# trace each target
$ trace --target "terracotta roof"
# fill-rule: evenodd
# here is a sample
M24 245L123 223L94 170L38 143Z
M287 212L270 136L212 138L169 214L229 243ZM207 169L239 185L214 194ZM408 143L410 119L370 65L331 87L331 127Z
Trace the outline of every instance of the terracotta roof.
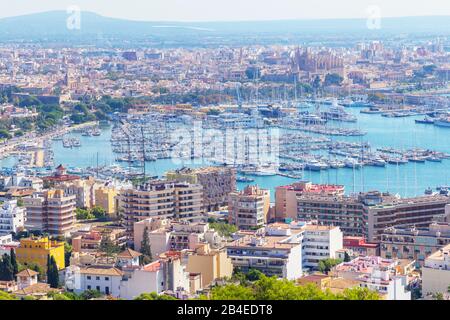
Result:
M90 266L92 267L81 268L80 271L81 274L98 275L121 276L124 274L121 270L113 267L108 267Z
M154 272L160 270L161 265L160 261L156 261L154 262L144 266L143 269L146 271L150 272Z
M128 248L126 250L122 252L117 255L118 258L123 258L130 259L135 258L141 256L142 256L142 254L138 252Z
M30 277L38 275L38 272L35 271L30 269L25 269L27 270L24 270L18 273L17 276L26 277Z
M50 288L49 284L43 283L37 283L23 289L13 292L13 294L22 295L43 294L47 294L48 292L55 291L55 289L51 288Z

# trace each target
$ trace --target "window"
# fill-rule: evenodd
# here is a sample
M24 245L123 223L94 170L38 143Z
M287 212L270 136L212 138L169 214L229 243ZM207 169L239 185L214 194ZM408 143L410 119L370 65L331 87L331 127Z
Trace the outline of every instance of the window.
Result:
M105 281L109 281L109 277L105 277L104 281L105 279Z
M96 280L100 280L100 276L99 278L97 275Z
M100 286L96 286L96 290L99 291L100 291Z
M88 284L87 289L90 290L91 288L90 284L89 286Z
M87 276L87 280L91 280L91 276Z

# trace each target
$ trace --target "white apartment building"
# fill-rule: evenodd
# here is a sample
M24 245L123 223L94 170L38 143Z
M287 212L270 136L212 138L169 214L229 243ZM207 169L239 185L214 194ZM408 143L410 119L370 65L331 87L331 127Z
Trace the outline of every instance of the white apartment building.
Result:
M29 188L31 188L37 191L42 191L43 187L43 180L39 178L35 177L27 176L24 175L19 173L20 174L16 174L9 176L0 176L0 190L6 189L14 187Z
M116 297L120 297L120 286L123 274L123 272L116 268L108 266L96 266L80 267L72 264L71 266L67 267L65 273L65 284L67 289L73 291L78 294L88 290L96 290L104 294Z
M349 262L344 262L334 267L331 273L332 275L346 279L359 281L361 287L366 287L379 293L385 300L411 300L411 292L407 290L407 275L401 274L399 272L399 260L385 259L378 256L360 256Z
M343 233L338 226L321 226L312 224L308 224L304 226L303 247L303 268L317 268L320 260L331 258L337 258L335 253L343 248Z
M0 206L0 235L3 235L12 233L16 233L22 229L24 225L26 218L26 209L22 207L17 207L17 200L10 200L12 201L7 201Z
M189 292L190 287L189 274L186 270L186 263L180 253L168 253L157 260L145 266L133 265L123 266L121 270L110 265L101 265L83 266L71 265L65 269L65 288L78 294L88 290L97 290L105 294L120 298L131 300L143 293L148 293L155 292L158 294L165 292Z
M236 240L231 243L226 245L228 257L231 258L233 266L238 267L245 272L252 268L257 269L269 276L273 275L292 280L301 277L304 269L316 268L320 260L335 257L338 250L342 249L343 243L343 237L339 227L318 226L302 222L292 222L291 224L279 223L270 224L266 227L255 232L246 231L242 231L235 234Z
M424 265L422 268L422 295L424 296L428 294L439 293L447 293L450 285L450 244L449 244L426 258Z

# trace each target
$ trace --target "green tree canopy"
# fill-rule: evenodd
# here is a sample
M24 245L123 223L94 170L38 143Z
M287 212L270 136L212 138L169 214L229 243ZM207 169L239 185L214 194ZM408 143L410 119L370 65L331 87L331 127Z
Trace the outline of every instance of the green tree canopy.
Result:
M150 292L152 293L143 293L141 294L133 300L177 300L176 298L171 296L162 294L163 295L159 295L155 292Z
M148 227L146 226L144 229L141 244L141 248L140 253L144 254L143 255L141 259L142 259L142 263L145 264L151 263L153 260L151 249L151 247L149 241Z

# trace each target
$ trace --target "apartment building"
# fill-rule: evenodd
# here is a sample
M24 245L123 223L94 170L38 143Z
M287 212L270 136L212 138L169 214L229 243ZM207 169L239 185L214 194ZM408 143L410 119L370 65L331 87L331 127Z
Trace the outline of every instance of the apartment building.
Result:
M46 232L52 235L68 235L72 229L74 225L76 217L75 211L76 207L76 196L74 195L68 196L64 195L64 190L58 189L51 189L24 199L24 205L27 211L27 219L25 223L25 227L30 230L37 230L42 232Z
M95 190L95 206L102 208L105 210L107 215L111 217L116 217L117 215L117 199L118 193L116 189L111 187L100 187L96 189Z
M315 220L320 225L329 225L338 226L346 236L363 236L363 205L357 198L348 196L338 195L310 194L303 194L297 197L297 219L305 221Z
M121 227L117 226L93 226L86 229L78 230L71 234L73 251L76 252L96 252L100 247L101 242L104 237L108 237L112 244L116 246L123 247L126 245L127 237L126 228Z
M310 194L329 195L343 195L345 190L344 186L338 185L326 185L314 184L310 182L302 181L289 185L276 187L275 194L275 220L280 221L284 220L288 218L295 220L297 219L298 206L297 197L306 193Z
M152 249L152 253L156 256L166 251L179 251L187 249L193 250L199 245L203 243L207 243L213 248L217 248L221 247L223 240L215 230L210 228L209 224L201 222L194 223L182 222L175 222L167 220L156 220L149 218L136 223L134 226L134 246L136 250L140 250L144 231L146 226L148 229L148 239Z
M282 223L274 223L256 231L240 231L233 236L237 239L226 245L228 257L230 257L234 267L238 267L245 272L252 268L257 269L265 274L270 276L274 275L280 277L291 279L296 279L302 276L304 270L317 268L318 262L323 259L331 258L335 258L337 253L342 247L342 233L338 227L326 226L321 226L303 222L291 222L290 224Z
M15 249L18 262L24 264L35 263L39 265L42 269L46 270L47 264L48 256L54 256L58 269L61 270L65 268L64 243L50 240L46 237L41 238L35 238L21 239L19 247Z
M306 224L303 229L303 242L302 253L303 261L302 263L304 268L317 268L320 260L331 258L337 258L335 253L343 248L343 234L339 227L329 226L323 226L312 224Z
M370 243L365 241L364 237L356 237L348 236L343 238L343 243L344 249L347 249L360 256L376 256L380 255L380 244L376 243Z
M58 188L63 189L66 196L70 196L74 195L76 200L76 206L79 208L92 209L95 205L95 197L96 181L92 176L87 179L70 181L63 182L58 184Z
M247 186L243 191L230 193L228 204L228 215L229 223L235 225L240 229L249 229L261 227L266 224L270 207L270 190L262 189L257 186Z
M120 204L123 224L127 229L129 236L133 236L134 223L150 217L159 219L172 218L190 222L199 221L205 219L202 200L202 187L199 185L158 180L156 181L151 181L137 188L124 190L120 196Z
M0 190L3 190L15 188L27 188L32 189L36 191L41 191L43 188L43 180L37 177L27 176L20 173L16 173L9 176L0 176Z
M194 254L190 254L188 258L186 271L193 274L201 274L201 283L204 288L212 284L216 279L231 278L233 271L233 265L230 258L227 256L227 252L223 249L211 249L209 244L201 244L195 249Z
M24 228L24 224L26 219L26 209L23 207L17 207L17 200L11 200L7 201L0 205L0 235L6 235L12 233L16 233L20 231Z
M411 300L411 292L407 290L408 284L408 278L406 274L401 274L401 269L399 265L399 260L386 259L376 256L360 256L349 262L344 262L334 267L329 274L335 277L340 277L346 279L355 280L360 282L360 287L364 287L378 292L385 300Z
M379 242L381 233L388 227L395 226L404 226L413 225L425 227L437 219L445 219L446 215L445 207L450 201L449 197L440 195L432 196L424 196L412 198L401 198L393 196L387 193L382 193L373 191L352 196L317 194L303 194L297 197L297 219L306 221L311 220L315 220L321 225L332 225L339 226L346 236L364 236L368 242Z
M450 243L432 254L425 259L424 265L422 268L422 295L425 296L429 294L440 293L447 293L450 282Z
M166 179L173 181L181 181L193 184L199 184L203 186L203 200L204 208L205 212L219 210L219 208L227 205L228 198L228 194L236 190L236 172L234 168L218 167L207 167L195 169L184 168L174 171L166 172Z
M426 228L406 227L389 227L380 235L380 253L383 258L394 258L416 260L416 267L422 267L425 262L425 258L436 252L442 247L450 244L450 223L434 222Z
M417 227L428 227L434 220L446 219L446 211L445 207L450 203L450 197L438 195L432 196L422 196L413 198L395 199L391 201L384 201L378 204L370 206L366 206L364 214L364 233L369 241L374 242L379 242L385 229L392 226L401 227L409 226L413 225Z

